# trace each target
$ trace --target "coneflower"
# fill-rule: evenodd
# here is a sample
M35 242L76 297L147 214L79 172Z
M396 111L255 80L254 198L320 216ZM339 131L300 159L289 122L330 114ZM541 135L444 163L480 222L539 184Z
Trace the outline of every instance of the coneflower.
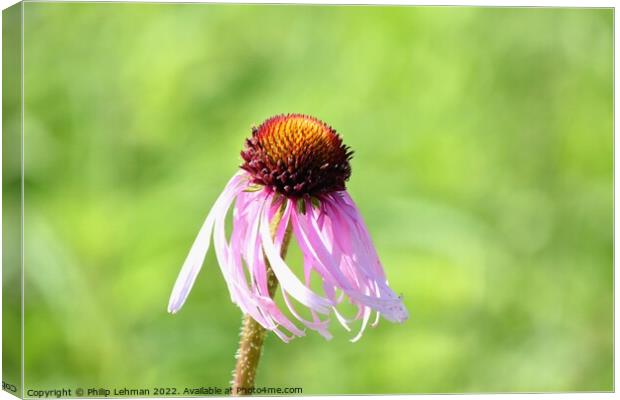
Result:
M212 235L219 265L233 301L245 314L233 383L234 395L253 387L256 370L266 330L272 331L285 342L297 336L304 336L306 328L317 332L327 339L332 338L328 329L331 314L349 331L351 321L361 320L361 328L352 340L357 341L368 324L373 310L377 313L373 325L378 322L380 315L391 322L402 322L407 319L407 312L400 299L390 288L370 236L356 205L346 191L345 184L351 175L350 161L352 153L333 128L316 118L299 114L273 116L254 129L241 154L243 163L212 207L190 251L174 286L168 308L168 312L175 313L182 307L202 266ZM284 260L291 236L295 238L303 257L304 278L297 277ZM348 320L336 308L345 298L358 309L356 315ZM234 202L232 232L228 240L225 230L225 217ZM288 313L273 302L279 285ZM321 278L322 292L312 290L310 284L313 274ZM295 307L296 302L310 310L310 319L302 317Z

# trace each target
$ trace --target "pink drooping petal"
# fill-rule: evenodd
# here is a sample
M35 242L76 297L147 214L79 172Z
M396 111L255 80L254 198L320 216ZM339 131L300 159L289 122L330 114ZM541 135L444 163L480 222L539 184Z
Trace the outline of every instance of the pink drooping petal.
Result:
M392 322L404 322L408 317L408 313L401 300L389 287L382 267L371 240L362 218L355 206L348 205L336 211L347 210L339 213L351 232L351 240L354 251L359 253L359 265L368 267L362 269L367 271L373 278L374 287L371 287L371 291L378 294L380 298L385 300L387 307L383 309L375 308L378 311L388 320ZM343 198L351 199L345 191ZM341 202L336 204L347 204Z
M295 336L303 336L304 332L298 328L283 314L269 295L267 276L267 269L264 259L261 242L258 233L261 221L260 217L263 209L272 209L274 204L273 193L267 190L258 192L242 193L238 196L233 219L233 230L230 242L230 250L234 261L231 265L235 272L236 284L242 287L246 296L251 299L238 306L244 311L251 314L252 310L246 310L247 305L255 307L268 324L265 328L277 330L274 326L281 326L285 328ZM279 232L289 222L282 218L277 229ZM246 285L248 280L251 286L251 293ZM244 272L249 273L250 277L247 281ZM246 267L244 271L244 261Z
M261 310L259 301L252 294L250 290L244 273L237 241L231 244L226 240L225 225L225 219L228 207L223 212L216 215L214 230L214 246L217 258L224 277L227 281L231 294L234 300L243 311L248 314L260 324L267 329L273 329L277 326ZM264 198L262 202L263 207L266 202Z
M317 270L326 281L334 281L359 308L357 319L366 313L363 306L368 306L382 313L388 320L401 322L408 317L401 300L393 294L383 279L383 274L379 273L374 265L376 261L371 252L366 248L373 245L365 240L358 227L349 220L349 215L338 207L338 203L334 202L325 207L329 215L330 223L324 220L324 229L319 228L316 212L294 216L293 221L296 236L300 241L300 247L304 253L315 260ZM339 240L332 240L335 236L342 238L351 245L342 245ZM327 224L331 224L332 232L325 229ZM324 202L332 202L332 198L327 197ZM383 288L385 292L381 292L376 288ZM333 248L327 245L328 240ZM333 223L340 220L345 222Z
M277 329L273 330L273 331L284 343L288 343L295 337L290 337L284 334L284 333Z
M351 329L348 324L354 322L354 320L349 320L342 316L338 310L334 307L333 310L334 314L335 314L337 319L340 323L346 330L350 332L352 330Z
M278 307L272 298L268 296L266 297L262 296L260 297L261 303L261 312L268 316L272 320L279 326L284 328L289 331L292 335L297 336L304 336L305 332L301 330L292 322L283 313Z
M316 331L328 340L332 338L332 334L328 331L329 319L321 320L317 312L311 309L310 310L312 317L312 322L300 316L286 291L282 289L281 292L286 305L293 316L304 325L309 328ZM306 287L310 288L312 267L310 260L304 257L304 274Z
M333 222L332 225L335 232L334 235L337 239L336 244L341 252L354 262L352 266L356 271L359 270L366 276L372 277L374 279L384 280L384 274L381 266L378 262L378 256L373 252L374 248L371 243L365 243L360 237L356 223L348 219L348 213L347 215L337 202L330 198L326 203L326 210L332 217ZM369 244L373 249L367 249Z
M329 340L333 337L327 328L331 319L322 320L319 316L314 310L310 310L314 324L325 325L325 331L318 330L320 334ZM305 285L310 288L311 286L311 280L313 268L312 265L312 260L304 256L304 277ZM324 281L323 282L323 288L325 293L327 297L332 303L332 304L336 304L337 300L335 297L335 289ZM334 305L331 309L335 309Z
M389 287L381 264L377 255L366 227L360 214L349 195L344 191L341 198L337 198L337 204L342 205L341 209L346 211L340 214L345 216L344 217L353 234L353 242L356 248L363 252L369 261L376 275L382 279L375 279L376 286L375 291L379 292L381 298L392 300L392 304L389 308L388 312L381 311L385 318L393 322L402 322L408 318L408 314L401 300Z
M289 310L294 317L307 327L314 330L318 332L328 340L332 338L332 336L327 329L330 321L321 321L316 319L316 316L314 321L310 321L303 318L297 311L294 306L292 301L284 289L280 289L285 302Z
M211 209L196 238L182 267L174 286L169 300L168 311L175 314L183 305L193 286L197 276L204 262L205 257L208 250L216 214L220 213L223 208L227 208L239 192L243 190L243 186L246 178L244 174L238 173L229 181Z
M371 327L376 327L378 325L380 318L381 314L378 312L376 312L375 320L374 320L372 324L371 322Z
M355 337L351 339L351 342L356 342L361 338L370 318L370 317L372 310L370 307L364 307L363 317L362 322L362 324L358 333Z
M231 242L241 246L241 251L249 274L253 292L259 296L268 297L268 286L266 270L264 263L264 259L259 234L259 229L261 218L261 211L264 206L264 202L270 203L273 199L271 194L265 191L256 191L258 192L243 193L238 196L235 208L235 216L233 220L233 234L231 238Z
M263 213L260 231L264 251L269 261L270 265L282 287L297 300L308 307L320 313L327 314L331 305L329 300L316 294L302 284L282 259L277 251L269 231L269 223L268 214L265 209ZM291 214L291 205L290 201L286 206L284 213L283 219L288 220Z
M336 272L340 279L339 281L333 278L331 274L325 267L324 262L320 260L316 250L308 240L308 235L303 231L302 227L307 226L299 220L304 216L297 215L293 215L293 229L299 245L307 264L314 263L316 269L323 279L323 287L329 298L334 302L340 302L344 294L344 291L338 300L335 299L335 292L334 288L338 287L347 286L343 276ZM347 331L351 330L348 324L352 322L361 315L362 307L358 306L360 311L357 317L349 320L342 316L335 306L332 309L337 319Z
M262 212L265 208L273 216L275 212L274 207L278 208L281 202L274 201L273 193L267 190L258 192L242 193L238 196L233 219L233 230L230 241L230 258L229 266L232 270L233 285L241 289L242 301L237 303L242 310L251 315L259 313L261 317L256 320L266 328L278 333L276 326L282 326L295 336L302 336L306 334L296 326L283 314L269 295L267 277L267 269L264 259L261 242L258 233ZM276 236L278 242L275 246L279 253L282 239L288 221L286 215L279 222ZM250 278L246 280L245 271L249 274ZM291 339L283 334L279 337ZM251 289L247 286L249 281Z
M295 336L305 336L305 331L301 330L292 322L285 316L272 299L265 299L265 302L263 304L263 310L269 313L272 319L280 326L286 329Z
M295 336L305 336L304 332L295 326L279 309L268 293L266 277L266 267L263 256L257 256L261 253L260 244L257 236L248 229L252 225L251 229L258 229L257 221L259 221L263 209L269 208L272 203L272 196L267 191L256 195L242 195L235 216L229 249L229 263L228 267L232 269L232 286L237 289L238 304L242 311L250 315L260 324L267 329L273 330L279 337L286 341L292 339L279 330L278 326L282 326ZM259 271L264 278L260 285L263 290L254 284L255 279L249 279L254 288L250 290L244 269L244 260L250 275ZM255 241L249 253L254 255L249 258L240 256L244 254L243 238L247 237ZM243 208L252 204L260 204L256 209L248 210ZM249 203L244 201L246 196L254 197L253 201ZM285 225L287 221L283 218L280 223ZM245 215L247 220L242 219Z
M260 219L260 212L265 203L270 201L268 194L262 191L248 193L246 192L241 193L237 198L234 209L232 231L230 242L231 252L237 259L235 265L237 269L237 279L243 279L247 281L252 288L252 291L257 294L267 295L267 292L261 293L258 289L254 275L256 271L251 268L255 265L255 260L260 256L260 242L258 236L258 230ZM244 260L247 267L244 270L244 263L241 261Z
M316 261L317 269L324 279L336 282L338 286L351 298L357 301L374 303L375 307L381 307L379 300L356 290L353 284L354 276L346 276L340 268L339 265L340 260L328 251L325 245L324 240L317 228L312 222L310 215L299 215L293 218L295 230L296 223L298 228L296 232L297 237L302 239L300 245L302 252L306 253Z

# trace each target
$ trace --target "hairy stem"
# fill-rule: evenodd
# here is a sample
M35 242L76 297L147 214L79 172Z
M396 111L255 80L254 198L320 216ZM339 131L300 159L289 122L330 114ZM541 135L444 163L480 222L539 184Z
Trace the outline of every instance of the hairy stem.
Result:
M256 373L262 350L262 348L266 334L266 330L249 315L246 314L243 319L239 347L237 353L237 363L233 374L232 387L232 396L238 396L249 394L254 387ZM275 294L278 284L277 279L270 266L269 262L265 259L269 295L273 298ZM276 231L282 219L285 204L284 202L272 219L270 228L272 237L275 237ZM286 229L281 249L280 255L284 259L286 255L291 236L291 227L289 223Z

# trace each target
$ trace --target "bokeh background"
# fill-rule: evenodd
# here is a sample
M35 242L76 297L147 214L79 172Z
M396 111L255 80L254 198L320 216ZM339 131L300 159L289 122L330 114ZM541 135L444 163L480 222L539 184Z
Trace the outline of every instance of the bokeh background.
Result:
M183 311L173 316L166 313L167 298L188 250L211 205L240 162L239 152L251 126L276 113L304 112L333 124L355 152L349 190L365 216L395 292L402 293L412 316L403 326L384 321L353 345L349 334L334 323L332 342L312 333L287 345L269 336L257 380L259 386L302 387L307 394L506 392L519 391L612 391L613 208L612 9L592 9L234 5L25 3L26 319L25 388L88 387L158 387L227 386L233 366L241 314L231 303L212 252Z

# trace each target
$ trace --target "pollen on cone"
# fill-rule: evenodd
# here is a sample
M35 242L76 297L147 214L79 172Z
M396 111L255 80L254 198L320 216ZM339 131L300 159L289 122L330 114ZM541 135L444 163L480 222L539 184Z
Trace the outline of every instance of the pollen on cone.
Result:
M252 136L246 140L245 147L241 154L244 162L240 167L250 173L253 183L270 187L274 190L289 197L316 196L321 194L345 189L345 183L351 175L350 162L352 153L332 127L316 118L300 114L274 115L252 131Z

